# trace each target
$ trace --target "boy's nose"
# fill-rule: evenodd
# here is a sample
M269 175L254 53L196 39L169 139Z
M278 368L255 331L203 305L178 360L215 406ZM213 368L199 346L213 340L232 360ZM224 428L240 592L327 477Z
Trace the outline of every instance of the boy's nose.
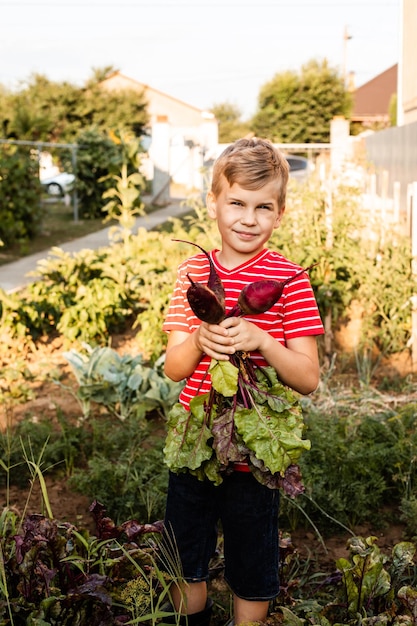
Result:
M256 213L255 209L251 209L250 207L247 207L243 213L241 217L241 222L244 224L252 224L256 223Z

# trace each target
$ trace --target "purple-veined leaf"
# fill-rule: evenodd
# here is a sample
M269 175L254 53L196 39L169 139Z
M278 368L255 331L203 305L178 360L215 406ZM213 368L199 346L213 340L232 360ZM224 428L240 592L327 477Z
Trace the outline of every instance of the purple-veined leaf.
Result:
M292 498L294 498L304 492L305 488L303 484L299 465L290 465L285 471L283 477L279 473L273 474L267 469L263 463L252 454L251 456L252 472L258 481L268 487L268 488L275 489L281 488L286 495Z
M165 460L169 468L173 471L177 471L186 468L194 470L200 467L203 462L210 459L213 453L213 449L208 443L212 436L211 432L206 423L206 417L204 405L206 398L206 394L194 397L190 404L190 411L186 411L182 405L178 403L174 405L173 409L170 413L168 424L169 428L164 448Z
M260 482L271 488L281 488L293 498L304 490L298 465L298 461L303 451L310 449L310 441L303 439L304 424L301 406L297 394L281 383L272 367L255 368L249 355L245 353L235 353L233 361L220 362L213 360L210 367L213 386L211 392L196 397L192 400L189 413L178 404L174 406L170 413L165 454L167 465L174 471L188 470L202 480L207 478L216 484L222 483L222 474L228 471L233 463L248 460L254 475Z
M236 440L233 415L234 410L231 406L229 409L216 416L212 423L213 447L215 449L217 458L221 464L225 467L231 462L245 461L245 459L238 447Z

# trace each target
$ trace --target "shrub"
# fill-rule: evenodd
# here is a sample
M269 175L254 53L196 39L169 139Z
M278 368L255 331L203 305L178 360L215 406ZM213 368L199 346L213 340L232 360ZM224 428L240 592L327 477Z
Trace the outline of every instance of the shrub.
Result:
M1 144L0 149L0 240L7 248L18 243L22 246L39 232L42 220L41 195L41 186L39 180L39 165L36 151L30 152L26 149L15 145Z
M111 183L107 178L112 168L118 169L122 162L122 157L120 149L108 135L92 128L84 131L76 138L79 145L77 152L77 181L76 186L80 209L80 216L84 219L104 217L102 210L104 203L102 198L105 191L111 187Z
M411 507L406 508L405 497L409 499L416 495L415 488L410 490L409 485L414 485L417 475L414 460L417 447L417 439L415 427L417 416L417 404L408 404L393 411L388 405L383 406L380 395L364 403L365 411L357 404L362 401L352 393L349 402L340 402L342 406L324 409L319 398L315 407L308 405L305 412L306 436L311 440L311 450L301 457L300 465L307 493L294 504L301 509L294 513L292 502L288 501L283 506L283 516L288 515L288 522L294 526L302 520L301 510L306 516L302 523L308 524L308 518L328 530L343 526L351 528L358 524L369 523L374 527L381 527L389 521L391 512L402 505L405 514Z

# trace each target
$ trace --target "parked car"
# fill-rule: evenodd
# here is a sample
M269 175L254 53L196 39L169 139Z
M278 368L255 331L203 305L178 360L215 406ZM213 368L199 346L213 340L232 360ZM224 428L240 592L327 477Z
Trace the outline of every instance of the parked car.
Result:
M290 177L295 179L299 181L305 181L308 177L312 170L312 166L310 160L304 157L292 155L286 155L286 159L289 165L290 171Z
M75 176L70 173L62 172L52 176L39 179L41 183L46 190L48 194L55 196L64 196L71 192L75 180Z

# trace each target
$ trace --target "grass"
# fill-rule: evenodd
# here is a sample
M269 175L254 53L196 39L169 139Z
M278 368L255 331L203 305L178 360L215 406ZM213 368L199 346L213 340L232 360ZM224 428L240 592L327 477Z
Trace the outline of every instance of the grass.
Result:
M32 240L21 245L16 245L5 250L0 250L0 266L17 260L25 256L46 250L53 246L58 246L72 240L89 234L111 225L110 223L103 224L103 218L74 221L73 206L66 206L63 199L47 198L44 201L45 215L40 233Z

